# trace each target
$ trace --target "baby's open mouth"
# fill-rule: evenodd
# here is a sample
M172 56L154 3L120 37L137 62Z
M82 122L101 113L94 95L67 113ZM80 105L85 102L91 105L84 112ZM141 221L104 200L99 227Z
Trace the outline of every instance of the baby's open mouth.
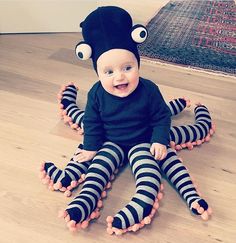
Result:
M128 85L128 83L124 84L115 85L114 87L120 90L126 89Z

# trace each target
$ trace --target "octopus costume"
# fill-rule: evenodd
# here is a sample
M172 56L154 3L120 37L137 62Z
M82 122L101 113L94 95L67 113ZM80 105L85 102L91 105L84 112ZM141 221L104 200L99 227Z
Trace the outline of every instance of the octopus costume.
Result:
M102 206L102 198L106 196L106 189L110 187L110 183L121 166L129 162L136 184L136 191L130 202L113 217L107 217L108 233L122 234L128 231L135 231L150 223L158 207L158 201L162 198L161 189L161 175L165 176L183 199L191 211L206 220L212 212L206 201L200 197L187 170L176 154L176 149L187 148L192 149L194 145L198 145L209 140L214 131L208 109L202 105L198 105L195 109L196 122L194 125L176 126L171 127L169 136L165 137L165 126L161 129L157 129L156 133L160 135L158 142L167 145L167 157L160 161L156 161L150 152L150 142L156 142L153 138L155 131L151 133L148 128L140 134L139 130L132 130L126 144L120 144L123 138L111 132L106 136L107 140L101 139L101 134L86 140L84 145L80 144L72 158L64 170L60 170L51 162L47 162L42 165L41 172L44 183L49 184L50 189L63 191L69 197L73 189L83 182L81 191L61 214L66 220L71 231L80 228L86 228L90 220L99 217L99 210ZM131 16L124 9L108 6L110 7L100 7L87 16L81 25L84 41L79 43L76 47L76 55L83 60L92 58L95 71L97 71L96 62L100 55L111 49L123 49L133 52L139 64L140 60L136 44L144 42L147 37L147 31L145 27L140 25L133 26ZM147 97L152 96L153 104L149 103L144 105L153 106L152 113L160 111L174 115L181 112L190 103L185 99L177 99L172 101L166 106L157 86L148 80L140 78L138 87L132 94L132 102L136 101L140 94L147 91ZM84 112L76 105L77 89L72 83L63 88L60 92L59 99L64 120L69 123L71 127L80 131L84 126ZM97 98L96 94L101 93L103 98L97 103L114 102L110 97L105 97L100 83L98 81L89 93L90 97L86 109L90 116L99 111L88 107L95 107L94 102ZM76 162L75 157L84 147L89 150L99 150L92 161L80 163ZM119 120L119 112L115 112L115 120L109 121L111 131L115 121ZM148 122L141 113L136 118ZM131 109L127 111L133 118L136 112ZM116 111L121 111L120 105L115 106ZM133 136L139 140L131 144ZM168 119L163 119L163 123L168 123ZM136 122L134 127L139 126L140 122ZM163 104L156 109L156 104ZM160 114L152 114L160 117ZM127 116L128 121L131 116ZM108 141L107 137L112 138ZM97 139L96 143L92 141Z

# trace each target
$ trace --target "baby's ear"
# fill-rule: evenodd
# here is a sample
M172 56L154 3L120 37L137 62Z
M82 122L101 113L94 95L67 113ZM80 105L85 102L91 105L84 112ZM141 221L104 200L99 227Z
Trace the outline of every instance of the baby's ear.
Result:
M83 41L82 41L78 43L75 48L75 53L78 59L83 60L88 60L92 55L92 49L90 45Z
M138 44L142 43L146 40L148 36L148 33L147 28L140 24L137 24L132 27L131 36L134 42L138 43Z

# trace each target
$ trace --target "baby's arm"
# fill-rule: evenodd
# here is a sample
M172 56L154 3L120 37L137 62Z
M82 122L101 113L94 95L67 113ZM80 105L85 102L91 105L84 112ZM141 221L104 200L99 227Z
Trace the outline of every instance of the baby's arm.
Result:
M97 95L96 94L96 89L94 90L93 88L89 91L88 96L87 103L85 111L83 123L84 123L84 146L79 158L79 162L84 162L86 158L87 159L92 158L96 155L96 153L102 146L104 142L104 132L103 123L100 116L100 109Z
M158 143L153 143L151 146L150 151L152 155L153 155L156 160L163 160L167 155L167 147L165 145Z
M156 87L153 91L149 97L150 97L150 113L151 125L153 129L153 131L151 141L151 146L150 151L156 160L163 160L167 155L167 146L169 143L169 136L171 121L171 115L170 110L166 104L158 87Z
M171 114L170 110L166 104L158 87L154 85L154 87L149 95L149 104L150 124L153 130L152 131L151 144L156 143L162 144L167 146L168 145L170 141L170 137L169 133L170 133L171 118Z
M165 103L165 102L158 88L157 88L153 94L150 104L150 111L151 126L153 127L153 131L151 140L151 144L150 151L156 160L162 160L166 158L167 154L167 146L169 143L169 136L171 121L171 114L169 109Z

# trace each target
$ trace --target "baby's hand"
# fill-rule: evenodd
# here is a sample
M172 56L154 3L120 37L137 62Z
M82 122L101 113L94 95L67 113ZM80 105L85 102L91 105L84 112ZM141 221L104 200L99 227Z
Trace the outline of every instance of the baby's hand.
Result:
M81 150L81 151L76 157L75 155L75 159L76 161L81 163L82 162L86 162L92 160L95 156L97 152L98 151L93 151Z
M167 149L165 145L158 143L153 143L151 146L150 151L152 155L153 155L156 160L163 160L167 155Z

